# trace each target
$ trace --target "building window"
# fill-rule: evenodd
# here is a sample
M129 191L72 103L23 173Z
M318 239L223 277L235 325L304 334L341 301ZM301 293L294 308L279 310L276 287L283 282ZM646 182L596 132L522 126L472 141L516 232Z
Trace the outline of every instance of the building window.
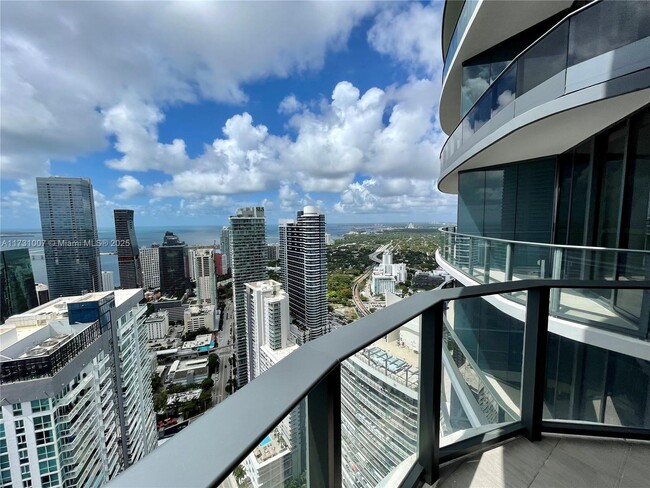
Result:
M40 432L36 432L35 434L37 445L41 445L53 442L52 430L47 430Z
M21 466L21 479L24 480L31 478L31 475L29 465L24 465L26 466Z
M40 430L48 428L51 428L52 425L51 416L47 415L48 416L44 416L34 417L34 429L36 430Z
M55 459L49 459L51 460L41 461L40 460L39 465L40 473L41 475L56 472L58 468L57 467L57 463Z
M55 448L53 444L48 445L40 447L37 448L38 458L39 460L43 460L48 458L55 457Z
M11 474L9 470L5 470L1 470L0 473L0 484L1 482L3 486L11 486Z
M16 435L20 434L24 434L25 432L24 424L24 420L20 419L22 420L15 421L15 433Z
M12 405L13 415L15 416L22 415L22 405L19 403L17 403Z
M56 486L59 482L58 476L55 472L54 474L52 474L41 476L42 487L45 488L50 488Z
M35 400L31 402L32 412L35 413L41 412L49 409L49 399L43 399L39 400Z
M20 449L18 452L19 461L22 466L22 464L26 464L29 462L29 458L28 451L25 447L25 449Z

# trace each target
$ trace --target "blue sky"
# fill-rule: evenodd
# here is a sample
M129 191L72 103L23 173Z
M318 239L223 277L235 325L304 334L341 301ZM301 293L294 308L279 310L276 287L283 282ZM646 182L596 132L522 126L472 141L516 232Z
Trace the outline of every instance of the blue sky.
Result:
M180 2L67 2L10 2L3 5L1 37L1 228L39 228L38 205L34 192L36 175L86 176L92 178L99 226L111 226L113 208L135 208L137 225L221 225L238 206L265 205L269 222L292 216L305 204L319 204L330 222L443 222L455 221L456 197L439 193L435 184L439 171L438 153L445 139L437 119L441 67L440 50L441 3L388 2Z

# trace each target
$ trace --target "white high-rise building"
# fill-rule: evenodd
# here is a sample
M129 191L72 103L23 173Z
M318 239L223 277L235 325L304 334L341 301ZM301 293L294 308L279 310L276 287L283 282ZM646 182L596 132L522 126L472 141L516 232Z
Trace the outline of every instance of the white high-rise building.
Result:
M261 373L259 351L260 347L267 345L273 350L286 348L289 331L289 297L281 288L281 284L272 279L245 284L245 305L247 329L249 340L249 377L251 381Z
M231 256L230 243L230 227L224 226L221 231L220 242L220 248L222 256L222 264L223 274L227 274L228 271L231 267L232 260Z
M325 237L325 215L321 213L317 207L307 205L303 210L298 212L295 221L282 221L279 226L280 244L280 263L283 269L282 279L289 295L291 316L298 328L303 331L306 340L310 340L320 336L327 332L328 323L327 318L327 286L326 279L327 267ZM301 342L300 337L296 339Z
M11 317L0 329L0 357L3 404L0 420L0 477L4 486L101 486L156 447L157 437L150 382L152 367L144 322L146 307L140 305L142 289L90 293L77 297L59 298L24 313Z
M294 351L299 346L289 343L289 297L278 282L271 279L246 284L246 306L248 333L250 347L249 354L249 363L251 367L251 381ZM269 437L269 441L265 440L246 460L244 465L254 487L282 487L290 479L297 479L304 470L305 447L304 424L305 409L303 403L299 403L288 416L284 418Z
M236 374L237 386L242 388L248 381L248 340L246 323L245 300L246 283L267 279L267 251L265 233L264 207L239 208L235 215L230 217L230 239L231 269L233 284L233 298L235 313L235 332Z
M114 273L111 271L102 271L101 276L102 286L102 290L105 291L112 291L115 289L114 282Z
M159 253L159 247L155 246L148 248L140 248L140 257L143 275L143 283L145 288L151 289L160 288L160 276Z
M192 277L196 283L196 294L198 299L198 303L202 305L217 305L217 299L216 276L214 256L214 250L209 248L193 249L189 250L190 256L192 273Z

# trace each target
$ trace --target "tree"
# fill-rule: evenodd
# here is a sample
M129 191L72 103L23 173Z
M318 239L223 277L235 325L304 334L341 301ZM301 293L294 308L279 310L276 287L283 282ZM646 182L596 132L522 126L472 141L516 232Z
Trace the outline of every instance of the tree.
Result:
M155 393L160 389L163 387L163 383L161 377L157 374L154 373L151 377L152 392Z
M165 410L167 406L168 394L164 389L159 390L161 391L156 392L153 399L154 401L154 408L156 412L160 412Z
M212 378L207 378L201 382L201 389L204 390L208 390L212 389L214 385L214 380L213 382Z
M240 464L234 469L233 474L235 477L238 483L242 483L241 482L246 475L246 473L244 467Z
M212 353L208 355L208 359L209 373L211 375L215 373L215 372L219 366L220 362L218 355L214 353Z

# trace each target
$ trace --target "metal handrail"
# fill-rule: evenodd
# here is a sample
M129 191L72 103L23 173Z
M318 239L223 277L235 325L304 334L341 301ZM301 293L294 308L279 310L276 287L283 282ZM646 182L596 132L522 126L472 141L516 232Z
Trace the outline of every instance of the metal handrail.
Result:
M472 110L494 86L510 68L515 63L530 50L547 37L559 27L574 16L601 3L604 0L594 0L594 1L568 14L545 33L537 39L516 56L513 59L489 85L486 89L469 108L452 132L442 148L439 155L441 157L449 141L459 128ZM443 85L448 75L448 73L443 81Z
M347 326L305 344L190 425L172 439L121 474L110 483L110 487L139 487L218 486L301 401L307 399L308 457L310 486L340 485L340 410L340 363L414 318L422 315L420 367L421 375L419 403L419 452L412 472L429 483L437 477L439 461L465 453L473 445L483 445L501 438L525 432L532 441L541 437L545 350L548 321L548 301L550 288L633 289L650 289L650 281L625 282L542 279L499 283L418 293ZM439 425L443 305L445 301L510 293L528 290L522 381L521 421L490 433L443 448L439 447ZM647 430L598 425L598 432L622 432L621 436L648 437ZM579 432L589 434L589 427L584 427Z
M605 247L583 246L546 243L511 240L460 233L450 230L450 227L442 227L438 230L445 234L456 237L464 237L494 242L498 242L506 244L535 246L538 247L545 247L553 249L558 249L556 248L583 251L604 251L624 253L636 253L650 255L650 250L629 249Z

